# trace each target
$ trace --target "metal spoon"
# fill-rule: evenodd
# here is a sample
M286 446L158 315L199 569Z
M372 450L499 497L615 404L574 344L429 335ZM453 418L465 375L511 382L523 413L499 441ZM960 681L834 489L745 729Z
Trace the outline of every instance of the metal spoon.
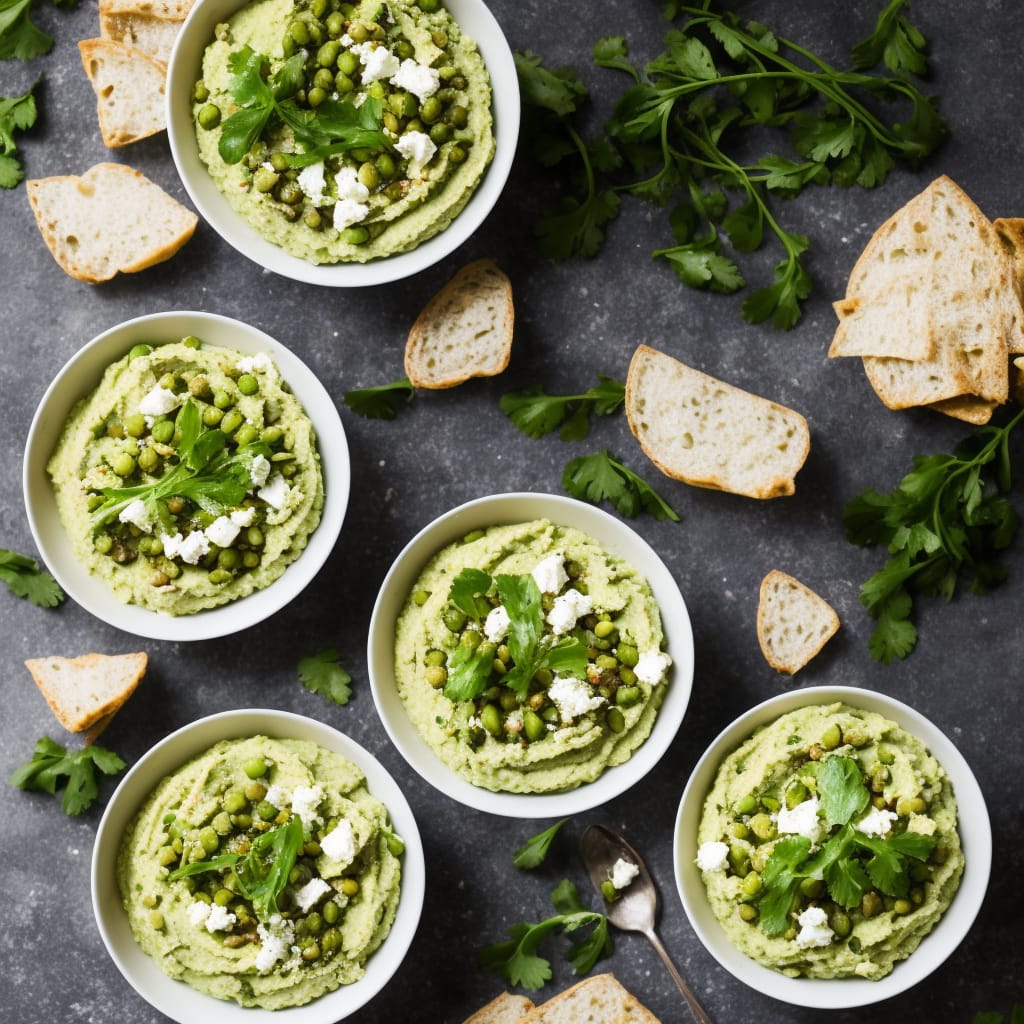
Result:
M581 856L595 887L601 893L601 884L609 879L613 865L621 858L635 865L640 872L614 902L605 902L604 912L610 922L619 929L643 933L654 947L685 999L695 1019L701 1024L712 1024L711 1019L701 1006L675 967L655 931L658 897L653 881L643 861L630 844L617 832L603 825L591 825L583 833L580 844Z

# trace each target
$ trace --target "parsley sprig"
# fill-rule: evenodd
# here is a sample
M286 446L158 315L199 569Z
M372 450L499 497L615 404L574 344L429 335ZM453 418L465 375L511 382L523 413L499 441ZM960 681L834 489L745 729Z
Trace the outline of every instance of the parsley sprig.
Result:
M12 59L29 60L35 57L49 52L53 44L53 39L32 22L30 10L33 0L0 0L0 59ZM77 4L77 0L52 0L55 6L68 10L73 9Z
M562 480L563 487L570 496L595 504L608 500L622 515L632 518L643 510L660 520L680 521L680 517L668 503L641 477L615 458L606 449L598 452L572 459L566 465Z
M23 179L24 173L17 152L17 145L14 138L14 131L24 131L33 126L37 116L37 108L33 94L34 86L27 93L19 97L10 98L0 97L0 188L12 189Z
M577 441L585 439L589 433L591 415L607 416L616 412L624 402L625 388L622 382L598 372L598 384L579 394L567 395L549 395L539 386L505 394L500 398L500 407L518 429L531 438L537 439L557 430L563 441Z
M898 160L914 166L937 147L946 132L933 97L925 96L908 76L927 72L924 38L901 13L907 0L889 0L868 37L853 47L853 70L837 69L797 42L778 36L764 26L715 9L708 0L699 7L671 1L666 9L670 19L683 19L666 35L664 52L640 69L631 62L624 37L601 38L592 52L596 65L630 77L601 138L587 144L574 123L588 91L572 69L548 69L535 53L519 53L516 64L536 155L546 167L567 167L573 193L536 224L542 251L554 259L595 255L604 243L604 228L620 211L620 192L670 208L669 223L675 243L655 250L688 286L732 294L744 286L745 279L726 248L742 254L759 249L770 234L781 245L784 258L776 265L773 282L749 293L741 308L748 322L771 321L780 330L795 326L812 284L803 261L809 239L783 227L773 212L773 198L792 198L810 184L871 187L881 184ZM871 71L881 63L892 73Z
M299 660L297 668L300 679L306 689L342 706L347 704L351 696L351 676L340 664L337 649L329 648Z
M4 582L12 593L19 597L25 598L38 607L55 607L63 601L65 595L53 577L39 566L38 561L6 549L0 549L0 581Z
M348 390L342 395L346 406L359 415L369 418L389 420L394 419L404 404L410 404L415 396L415 389L408 378L402 378L388 384Z
M972 593L983 593L1002 582L1008 573L997 555L1014 540L1019 518L1005 495L1011 488L1010 434L1024 417L1023 408L1002 427L991 425L979 429L958 446L952 455L944 453L915 457L912 470L891 493L883 494L870 487L849 502L843 512L848 541L865 547L884 546L890 554L884 566L861 586L860 599L877 623L869 642L872 656L885 664L911 654L919 637L911 618L915 593L952 599L961 576L970 578Z
M513 865L522 870L530 870L541 865L546 857L552 843L559 831L568 819L562 819L543 831L528 838L523 845L515 850L513 856Z
M789 835L774 846L765 866L762 893L758 906L761 929L768 935L780 935L790 926L789 913L801 881L806 878L824 878L831 899L848 909L857 905L865 893L873 887L890 896L904 899L910 888L909 860L926 861L935 845L934 837L911 832L895 833L881 839L856 830L852 822L867 808L870 797L857 760L834 755L824 761L818 777L820 806L826 826L842 826L817 852L811 855L811 840L801 835Z
M576 888L569 880L562 880L551 894L556 915L534 924L520 923L509 927L510 939L490 946L481 951L478 962L485 969L495 972L509 983L533 991L539 990L552 977L551 962L536 951L548 936L558 931L573 933L592 926L589 935L571 945L566 955L578 975L587 974L600 959L611 955L613 948L606 917L600 913L587 910L580 902Z
M23 790L40 791L53 795L63 783L62 808L67 815L77 816L89 808L100 794L95 769L106 775L115 775L125 768L125 762L114 752L94 744L72 752L47 737L42 737L36 743L31 760L18 767L10 778L11 784Z

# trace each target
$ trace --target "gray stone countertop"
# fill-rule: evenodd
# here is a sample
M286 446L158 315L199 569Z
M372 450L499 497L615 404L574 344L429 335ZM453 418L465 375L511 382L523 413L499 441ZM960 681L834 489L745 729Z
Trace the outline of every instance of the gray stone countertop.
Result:
M872 622L858 601L858 586L881 565L882 555L845 541L843 505L867 486L891 490L919 453L949 451L969 429L930 411L890 412L875 399L856 360L828 361L835 300L860 249L885 217L942 172L959 182L990 217L1024 215L1020 182L1022 77L1018 5L1010 0L916 0L910 15L932 42L932 82L952 132L940 151L916 172L900 169L878 190L811 189L778 209L786 224L810 236L814 295L795 331L743 323L737 298L688 291L649 252L667 241L664 213L628 199L597 259L555 264L537 254L531 224L552 198L550 181L522 142L506 191L481 229L445 262L397 284L356 290L317 288L270 275L237 254L203 223L178 257L153 269L94 287L68 278L52 261L35 226L23 185L0 196L0 546L34 554L20 489L23 446L36 405L58 369L89 339L124 319L166 309L202 309L249 321L291 347L321 378L341 410L351 452L353 489L340 541L312 586L272 619L225 639L196 643L146 642L105 625L69 600L57 610L40 610L0 590L3 619L0 818L3 822L0 1019L16 1023L165 1020L129 987L103 948L92 914L89 885L92 842L111 783L91 811L68 819L50 796L17 792L5 780L43 734L67 742L23 666L24 658L147 649L150 672L102 741L133 763L167 733L203 715L233 708L273 706L325 720L368 748L398 779L416 814L427 854L427 895L418 935L392 983L350 1020L459 1022L504 987L475 965L478 949L505 937L508 924L547 917L552 886L566 876L591 898L575 846L587 823L604 822L623 829L646 858L663 897L659 932L714 1021L727 1022L946 1020L953 1024L1024 1001L1021 962L1024 860L1024 700L1014 657L1021 641L1024 564L1020 540L1007 554L1009 581L991 596L919 601L920 646L906 661L882 666L867 651ZM686 599L695 634L696 670L690 706L673 745L650 775L623 796L568 823L544 867L530 875L514 871L511 851L545 824L472 812L421 781L392 746L373 707L365 662L366 631L377 588L402 545L429 520L466 500L504 490L561 491L561 471L568 457L607 447L649 480L683 517L678 525L641 516L631 524L664 559ZM950 735L978 777L992 817L995 857L987 899L970 933L953 955L911 991L865 1010L800 1009L763 997L718 966L694 935L675 892L671 833L678 802L694 764L719 730L752 705L786 690L829 682L882 691L913 706ZM792 498L762 502L689 487L664 477L645 460L621 415L601 420L586 443L528 439L513 428L497 407L502 393L537 383L556 394L585 389L598 371L622 378L637 343L655 346L712 374L803 411L811 424L812 449ZM490 255L512 276L517 313L515 350L507 373L446 392L423 393L391 423L360 419L342 405L342 392L399 378L407 329L424 303L463 262ZM20 95L39 75L40 124L18 139L29 178L79 172L105 158L134 165L179 198L186 198L162 135L110 153L102 145L75 42L96 34L96 3L84 0L71 12L36 2L33 17L57 39L52 53L27 63L0 63L0 95ZM599 119L620 82L590 62L591 46L600 36L625 33L641 58L657 54L665 27L659 3L494 1L492 7L513 48L537 50L552 65L575 64L594 90ZM821 655L794 679L778 675L763 661L754 632L759 581L774 566L796 575L835 605L843 627ZM882 4L768 0L743 4L743 12L843 63L849 47L866 33ZM670 979L643 937L619 934L608 967L665 1022L689 1019ZM340 708L303 689L295 671L299 656L333 645L353 677L353 701ZM548 946L556 972L543 997L574 981L558 938ZM773 248L742 264L762 278L779 257Z

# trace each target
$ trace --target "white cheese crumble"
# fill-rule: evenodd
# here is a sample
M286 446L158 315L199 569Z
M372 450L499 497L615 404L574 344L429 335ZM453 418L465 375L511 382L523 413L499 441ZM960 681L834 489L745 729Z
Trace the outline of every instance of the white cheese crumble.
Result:
M256 514L256 510L250 506L246 508L235 510L230 513L229 517L232 523L242 528L250 526L254 521Z
M257 487L263 486L266 482L269 476L272 467L270 462L264 455L256 455L252 461L250 469L250 476L253 484Z
M324 798L324 791L320 785L310 787L304 786L296 786L292 793L291 800L292 812L299 817L308 828L322 819L316 810Z
M700 870L711 872L724 871L728 861L729 846L725 843L720 841L710 841L704 843L698 848L696 862Z
M204 530L209 541L222 548L230 546L239 534L241 528L227 516L221 515Z
M514 733L521 732L524 726L524 713L523 709L519 708L512 711L507 717L504 724L506 730Z
M212 904L208 915L205 922L205 927L209 932L222 931L230 931L233 927L237 920L236 915L228 911L227 908L216 904Z
M314 877L294 894L295 900L302 912L306 913L325 895L331 891L331 886L320 877Z
M375 46L371 41L359 44L353 45L350 49L359 56L363 64L362 84L367 85L381 79L391 79L400 69L400 60L384 46Z
M326 835L320 843L322 852L330 860L342 863L347 863L353 859L356 851L353 830L350 822L344 819L339 822L335 829Z
M798 946L803 948L827 946L831 943L834 933L827 923L827 916L823 908L812 906L806 909L798 916L797 921L801 928L795 940Z
M334 227L339 231L358 223L365 219L369 212L369 207L352 199L342 198L335 204L332 222Z
M138 411L145 416L156 416L168 414L180 405L181 399L174 392L161 386L157 385L146 394L139 403Z
M822 824L818 815L819 801L817 796L813 796L790 809L784 806L780 808L777 817L777 827L780 834L798 834L807 838L813 843L818 842L822 834Z
M189 921L193 926L198 927L203 926L209 917L212 904L200 900L196 900L189 905L186 911L186 915Z
M564 568L564 556L560 554L553 554L540 562L532 571L533 578L542 593L557 594L569 579Z
M264 799L269 803L279 809L286 807L290 804L291 800L288 790L279 784L274 783L269 786L265 794Z
M548 695L558 708L563 722L568 723L578 716L600 707L604 700L600 695L596 694L586 682L572 677L556 676L548 690Z
M555 635L565 634L575 627L578 619L582 616L589 614L593 607L593 601L591 597L574 589L570 589L554 600L553 605L547 616L547 620Z
M937 826L935 820L925 814L912 813L908 821L907 828L907 832L930 836L935 833Z
M484 632L488 640L493 643L500 643L508 634L511 620L508 611L503 605L499 605L489 612L484 623Z
M897 820L898 815L892 811L871 807L865 816L854 824L855 829L867 835L882 837L889 833L892 823Z
M415 131L402 134L395 143L395 147L399 154L410 162L411 167L421 167L429 163L438 149L427 133Z
M203 530L196 530L183 538L180 532L173 535L161 534L160 538L165 556L172 559L179 556L186 564L196 565L209 551L209 542Z
M335 180L339 199L345 199L352 200L357 203L365 203L369 197L369 189L359 180L357 171L354 167L346 165L341 168L337 174Z
M242 357L237 363L237 369L243 373L266 372L270 371L274 369L274 365L268 354L261 352L251 356Z
M140 499L134 499L118 515L119 522L132 524L145 533L151 532L153 525L153 519L144 501Z
M439 72L435 69L408 58L402 61L397 72L390 80L390 84L414 94L421 103L438 91L440 80Z
M255 961L255 965L260 974L268 971L280 960L285 958L294 939L294 926L276 913L270 919L267 926L258 923L257 929L260 942L260 949Z
M672 659L667 653L654 649L641 653L637 663L633 670L635 674L640 681L652 686L660 682L672 663Z
M322 160L302 168L296 180L299 187L315 206L321 206L327 202L325 172L325 166Z
M629 886L634 879L639 875L639 867L635 864L620 857L611 868L610 879L613 887L617 890L622 890Z
M289 491L289 487L283 476L279 473L274 473L266 484L257 491L258 497L274 508L279 509L283 508L287 502Z

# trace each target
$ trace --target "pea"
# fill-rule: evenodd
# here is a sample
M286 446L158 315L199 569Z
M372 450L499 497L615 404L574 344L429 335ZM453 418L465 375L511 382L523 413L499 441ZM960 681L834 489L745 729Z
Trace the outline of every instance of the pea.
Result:
M336 903L332 901L328 901L322 908L322 916L325 923L329 925L334 924L338 919L340 913L340 909Z
M791 810L808 799L809 792L806 786L801 782L798 781L791 784L786 791L785 796L785 801L787 809Z
M243 374L238 378L237 385L239 390L243 395L250 396L255 395L259 390L259 383L256 377L251 374Z
M214 394L213 403L216 408L220 410L226 410L232 407L235 403L235 398L228 392L223 390L219 390Z
M602 654L595 659L595 664L597 668L605 670L612 670L616 668L618 664L617 660L614 656Z
M493 736L498 736L502 731L503 726L500 713L498 707L494 704L489 703L485 705L480 714L480 722L484 729Z
M247 777L253 780L258 779L266 775L268 768L266 761L261 757L254 757L246 762L243 766L243 770ZM265 794L259 794L261 798Z
M741 888L744 894L748 896L755 896L761 891L763 884L761 876L756 871L750 871L742 881Z
M440 146L450 138L451 134L451 127L441 122L437 122L431 125L428 133L430 138L436 145Z
M347 227L340 234L342 242L346 244L357 245L364 244L370 237L369 231L363 227Z
M548 731L546 725L541 717L534 710L527 710L524 714L524 730L526 737L529 742L536 742L546 737Z
M218 568L229 570L237 569L241 561L241 554L237 549L231 548L226 548L217 553L217 562Z
M425 13L432 13L438 10L440 6L440 0L416 0L417 6L419 9Z
M310 34L306 23L302 21L296 20L289 25L288 34L292 41L299 46L307 46L310 41Z
M318 960L321 955L321 950L320 945L313 940L301 948L300 955L303 961L310 962Z
M233 434L242 424L244 420L241 414L236 409L230 409L223 417L221 421L220 428L225 434Z
M206 103L200 109L197 115L197 121L200 127L205 130L211 130L215 128L220 124L221 118L221 110L216 104L210 103Z
M831 750L838 746L841 740L841 730L837 724L831 724L822 735L820 742L820 746L826 750Z
M348 76L355 74L359 69L360 65L359 56L348 50L339 53L336 63L338 71Z
M279 810L277 807L264 799L259 802L255 808L256 814L265 821L270 821L277 817Z
M825 885L824 881L817 879L808 877L801 880L799 887L800 892L805 896L812 899L822 897L825 893Z
M164 914L158 910L152 910L148 916L148 922L151 928L155 930L162 930L165 925Z
M606 718L609 729L614 733L618 734L623 732L625 728L625 720L621 710L617 707L613 706L608 709Z
M436 689L444 686L447 681L448 673L445 667L438 665L432 665L427 668L424 675L426 682L431 686Z
M425 124L432 124L438 120L442 113L442 102L435 96L431 96L424 100L420 107L419 115Z
M884 765L890 765L894 763L895 755L890 745L885 743L880 743L877 748L877 756L880 762Z
M635 667L639 660L639 653L636 646L628 643L619 643L616 649L616 655L619 661L624 665L630 668Z
M872 918L881 913L884 908L884 902L877 892L869 891L862 896L861 905L861 912L865 918Z
M341 886L341 890L344 895L351 897L358 893L360 887L357 879L351 877L347 877L342 880Z
M736 814L743 815L753 814L757 810L758 804L757 799L751 794L747 794L737 802L734 809Z
M358 179L361 184L371 192L377 188L380 182L380 174L375 164L368 161L362 164L358 170Z
M220 839L215 830L210 826L206 826L199 831L199 841L203 850L208 854L216 851L220 843Z
M198 80L193 86L192 97L195 102L199 103L203 103L209 98L209 90L202 80Z
M366 25L361 22L353 22L348 29L348 33L351 39L357 43L365 42L369 37L370 32Z
M829 922L830 926L835 934L840 938L844 938L848 936L852 929L852 924L848 914L842 911L837 911L831 915Z
M308 209L303 215L303 223L309 228L314 230L319 229L322 225L322 218L320 213L315 209Z
M118 476L125 477L129 476L134 470L136 465L135 460L131 455L126 452L122 452L115 455L110 461L110 465L113 470Z
M139 453L138 460L138 464L139 468L148 473L153 473L158 467L160 463L160 457L152 448L146 447Z
M220 811L213 819L211 823L216 832L220 835L226 835L230 833L232 829L232 825L229 814L225 811Z
M375 164L380 175L385 178L391 178L396 172L396 165L394 160L390 154L386 153L382 153L376 157Z
M340 48L340 43L335 39L330 39L322 44L317 52L316 61L319 66L324 69L331 68L335 63L339 55ZM330 26L328 25L328 35L330 35Z
M260 528L256 526L249 526L245 532L245 537L246 543L253 547L260 547L264 544L265 540L264 534Z
M325 25L329 37L333 39L337 39L344 33L344 18L339 11L332 11L325 20Z
M386 840L386 844L389 851L393 856L400 856L404 853L405 847L404 841L398 836L393 833L388 833Z
M132 347L128 354L129 362L136 358L142 357L151 354L153 350L151 346L145 343L140 343Z
M315 74L313 78L312 85L316 88L322 89L326 94L335 88L335 74L330 68L320 68Z
M641 694L639 687L633 686L621 686L616 690L615 697L616 704L622 707L630 707L636 704L640 700Z
M900 797L897 802L896 811L899 816L908 816L914 813L921 813L925 811L926 807L925 801L920 797Z
M466 160L467 156L466 150L461 145L453 145L449 151L448 156L449 161L454 164L460 164Z
M852 726L843 731L842 736L843 743L858 748L864 746L868 741L868 736L865 730L857 726Z
M775 826L768 814L761 812L752 816L748 824L751 829L760 840L765 841L772 838L775 833Z
M123 425L125 434L130 437L137 438L142 437L146 429L145 417L140 413L134 413L125 417Z
M466 126L468 122L468 111L466 107L461 105L454 105L447 111L447 118L450 124L457 128L461 128Z
M748 903L739 904L738 913L740 917L744 922L751 923L757 920L758 916L758 911L756 907Z

